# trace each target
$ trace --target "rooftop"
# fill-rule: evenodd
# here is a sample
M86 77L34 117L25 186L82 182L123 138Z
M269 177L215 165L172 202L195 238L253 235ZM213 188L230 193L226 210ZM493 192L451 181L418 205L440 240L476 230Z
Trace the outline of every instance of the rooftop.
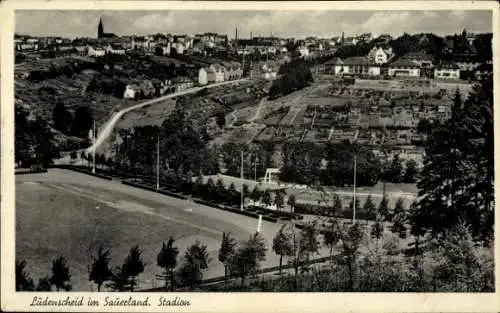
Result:
M405 67L418 68L419 66L415 63L412 61L402 58L399 59L393 62L388 66L391 67Z

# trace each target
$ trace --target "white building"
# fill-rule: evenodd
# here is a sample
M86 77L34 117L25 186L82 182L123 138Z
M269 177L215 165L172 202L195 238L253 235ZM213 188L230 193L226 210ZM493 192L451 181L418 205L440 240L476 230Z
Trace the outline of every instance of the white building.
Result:
M391 60L394 55L392 48L383 49L382 47L378 47L374 46L368 55L368 58L377 64L384 64Z
M451 79L459 79L460 75L460 69L458 65L454 63L442 63L434 68L434 78Z
M124 55L125 53L125 48L122 46L118 44L109 44L106 48L106 53L111 54L119 54Z
M98 57L103 56L106 54L106 50L102 48L99 47L89 46L88 51L88 56L94 57Z
M300 46L298 50L303 58L308 58L310 54L310 53L309 49L305 46Z
M420 77L420 67L416 63L409 60L401 59L399 59L389 65L388 71L388 75L394 77Z
M207 85L208 83L208 74L209 68L201 68L198 73L198 83L201 85Z
M139 88L140 87L135 84L131 84L127 85L124 92L124 96L123 97L127 99L135 99L136 94Z

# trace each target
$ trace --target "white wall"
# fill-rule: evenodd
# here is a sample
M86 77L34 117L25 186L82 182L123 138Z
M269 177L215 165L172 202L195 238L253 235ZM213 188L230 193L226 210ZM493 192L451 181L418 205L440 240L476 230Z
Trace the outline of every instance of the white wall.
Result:
M395 73L397 73L396 76L406 76L419 77L420 75L420 69L416 68L407 69L393 68L389 68L388 71L388 75L390 76L394 76ZM405 74L396 72L403 71L408 72Z
M459 71L457 68L456 70L452 69L435 69L434 73L434 77L436 78L453 79L458 79L459 77Z
M381 71L380 67L379 67L374 66L369 68L369 75L372 76L380 76Z
M208 75L205 69L203 68L202 67L199 71L198 77L198 81L200 85L206 85L208 82Z

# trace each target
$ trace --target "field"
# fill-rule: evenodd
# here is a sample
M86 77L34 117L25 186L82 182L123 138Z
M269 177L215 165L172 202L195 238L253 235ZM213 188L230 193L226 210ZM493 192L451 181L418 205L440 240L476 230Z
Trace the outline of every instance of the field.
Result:
M51 260L61 255L67 258L72 277L71 281L75 291L88 291L96 288L88 280L88 267L91 262L91 253L100 243L111 249L112 267L121 265L131 247L138 244L143 253L143 259L147 264L144 273L139 276L139 288L148 288L159 286L164 283L155 279L155 274L160 274L161 270L156 264L156 257L163 242L173 235L180 250L179 264L186 248L197 240L208 246L211 258L210 268L205 273L206 278L223 275L223 266L216 260L222 232L230 232L239 240L247 239L256 230L257 220L208 207L126 186L116 181L106 181L85 175L63 170L51 170L45 174L20 175L16 177L16 258L27 260L27 270L36 282L40 277L50 274ZM278 264L278 258L271 250L272 240L281 225L263 222L262 231L268 247L267 259L262 266L274 266Z

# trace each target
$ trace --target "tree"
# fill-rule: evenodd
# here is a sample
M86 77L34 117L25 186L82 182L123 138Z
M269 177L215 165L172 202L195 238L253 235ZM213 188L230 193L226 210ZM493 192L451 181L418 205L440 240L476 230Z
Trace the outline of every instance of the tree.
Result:
M77 152L74 150L73 150L70 155L72 165L73 163L74 165L74 163L77 158Z
M58 148L52 131L46 121L37 116L33 119L28 119L28 113L20 107L16 106L15 123L15 161L23 167L28 167L34 164L48 166L53 162L53 159L59 157L59 148Z
M365 201L362 212L365 214L366 214L366 218L367 220L372 219L374 219L376 215L376 208L374 203L373 203L371 195L368 195L368 196Z
M254 202L258 202L261 199L262 193L258 187L259 186L255 186L250 196L251 198Z
M388 203L388 200L385 194L384 194L382 199L380 203L379 202L378 212L384 220L389 221L390 221L391 216L390 215Z
M332 259L333 249L338 242L340 238L338 231L335 226L334 220L330 220L329 223L328 227L325 231L323 235L323 238L325 246L329 248L329 252L330 260Z
M452 120L457 121L457 120L461 114L463 103L461 98L461 94L459 88L457 87L452 101L453 101L452 107L451 110L451 116Z
M380 175L380 161L370 150L357 144L353 144L347 140L337 143L328 144L326 150L328 165L324 175L322 177L323 184L340 186L353 185L354 159L356 155L357 172L356 173L356 182L357 186L372 186L376 184Z
M52 274L50 278L50 283L56 286L57 291L65 290L67 291L71 290L70 280L71 276L68 268L66 259L61 256L60 257L52 261Z
M295 212L296 198L297 197L293 194L292 194L288 196L287 203L290 207L290 212L293 213Z
M310 255L318 252L320 246L320 242L318 240L318 236L319 234L316 222L307 222L301 231L301 238L302 242L301 246L305 249L306 255L306 259L309 259Z
M50 281L50 277L49 276L45 276L41 278L40 278L37 285L36 290L37 291L52 291L52 285Z
M171 291L175 290L174 289L174 270L177 265L177 257L179 253L178 247L174 246L174 241L173 237L170 237L166 246L163 241L162 248L157 257L157 265L165 270L165 283L170 282ZM169 278L167 281L167 275Z
M358 223L354 223L353 225L347 227L340 231L343 250L343 257L348 268L349 278L349 290L354 290L355 272L356 261L359 247L363 238L363 233Z
M408 215L406 210L404 206L403 198L399 198L396 203L395 206L394 211L393 224L391 228L391 231L398 234L400 238L406 238L406 235L407 229L405 225L406 224Z
M488 241L493 237L494 161L493 120L493 81L489 79L474 87L465 102L457 120L451 119L432 129L425 143L424 165L420 179L417 185L420 189L418 207L418 213L413 216L415 224L431 231L433 235L438 236L444 235L447 229L454 226L460 221L466 222L470 226L474 239Z
M262 202L266 207L270 206L272 202L270 190L266 189L263 194L262 197Z
M351 213L353 209L354 211L354 207L356 211L356 215L357 213L358 215L361 210L359 198L356 198L355 203L355 207L352 199L349 204L349 210Z
M71 134L78 137L86 138L90 129L92 128L94 119L92 113L88 107L84 107L80 106L75 111L73 122L71 126Z
M493 264L493 251L492 247L484 247L477 245L472 234L472 229L466 222L460 222L446 230L446 236L439 240L434 240L430 242L431 256L434 261L431 268L433 277L435 280L439 279L442 284L447 283L453 287L454 291L460 291L469 292L473 290L492 290L494 285Z
M29 274L25 271L26 265L27 264L25 260L21 260L23 261L16 262L16 291L33 291L35 288L33 280L30 278Z
M216 184L217 200L221 202L224 202L226 199L227 190L226 190L224 182L221 178L218 178Z
M182 266L179 270L179 275L185 285L196 285L202 282L203 276L203 270L207 269L209 264L211 260L208 253L206 245L201 245L198 240L186 250L184 257L184 262Z
M374 237L377 241L377 246L378 244L378 240L381 238L384 231L383 217L379 215L376 216L375 222L372 226L370 234L373 239Z
M286 225L283 225L278 232L274 238L272 248L275 253L280 256L279 267L279 274L281 274L283 256L291 256L293 252L292 249L292 245L290 235L284 232L284 227L285 229Z
M408 160L406 163L406 169L404 173L403 180L404 183L414 183L417 181L418 175L418 171L416 162L413 160Z
M130 284L128 275L126 272L125 264L124 264L120 267L116 267L113 272L113 277L112 275L111 281L108 286L111 290L116 291L122 292L127 290L127 288L130 288Z
M384 181L396 183L400 183L402 181L403 173L403 168L399 155L395 155L392 160L390 164L388 169L382 173L382 177Z
M250 275L254 275L260 267L260 262L265 261L266 251L266 247L264 238L258 233L256 233L252 236L250 236L249 240L241 244L236 253L231 260L230 266L230 270L231 274L237 277L240 277L242 286L245 284L245 278Z
M89 280L97 284L97 288L98 292L99 292L103 283L111 279L113 274L109 267L110 259L110 250L104 250L102 246L100 246L97 252L97 255L93 257L93 263L90 269L89 274Z
M243 184L243 190L242 188L243 196L243 203L245 203L245 199L250 196L249 186L247 184Z
M282 190L278 190L275 194L274 200L275 206L276 204L277 209L281 211L283 209L284 205L284 196L283 192L280 191Z
M225 282L227 283L228 272L228 268L230 264L230 262L233 257L235 253L235 248L236 244L235 239L230 235L232 234L223 232L223 234L221 244L218 255L218 260L222 263L224 264L224 274Z
M213 178L208 178L204 195L205 195L204 198L208 200L215 200L217 197L217 188L212 179Z
M237 190L236 192L236 188L234 184L235 183L231 183L228 190L227 189L226 202L229 204L233 204L234 201L233 201L238 194Z
M343 206L342 201L339 195L334 195L333 212L333 216L336 216L337 214L341 214L341 213L343 210Z
M123 268L123 273L130 285L130 291L134 291L134 288L136 284L136 277L144 271L145 264L141 258L142 252L137 245L132 247L123 265L122 270Z
M60 101L58 101L54 107L52 117L54 125L54 128L60 131L64 134L66 134L69 130L73 118L72 114L68 111L64 105L64 103Z

